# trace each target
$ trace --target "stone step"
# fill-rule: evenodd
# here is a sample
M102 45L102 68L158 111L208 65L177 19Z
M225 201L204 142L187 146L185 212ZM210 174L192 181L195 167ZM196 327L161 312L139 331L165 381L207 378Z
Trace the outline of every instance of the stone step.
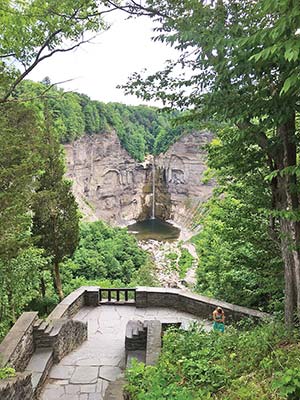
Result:
M126 382L125 381L124 377L120 377L122 378L119 378L115 381L114 382L110 382L107 389L105 393L104 400L124 400L123 391L123 387Z
M146 328L142 322L138 320L137 321L133 320L131 320L127 323L126 330L126 335L125 333L126 338L130 339L141 336L146 335Z
M42 386L44 382L47 377L51 367L53 363L53 359L52 355L53 351L51 348L38 348L32 356L26 369L26 372L31 372L32 376L31 378L33 387L34 393L37 393Z
M37 329L37 327L38 329L40 325L41 325L43 321L42 319L38 319L34 324L33 327Z
M126 364L126 368L130 368L132 363L133 358L139 362L141 362L145 363L146 361L146 350L144 349L145 350L140 350L128 351L127 354Z
M45 331L49 324L47 321L43 321L38 328L38 331Z
M44 332L45 332L45 334L49 335L53 329L53 325L51 324L49 324L47 328L46 328Z

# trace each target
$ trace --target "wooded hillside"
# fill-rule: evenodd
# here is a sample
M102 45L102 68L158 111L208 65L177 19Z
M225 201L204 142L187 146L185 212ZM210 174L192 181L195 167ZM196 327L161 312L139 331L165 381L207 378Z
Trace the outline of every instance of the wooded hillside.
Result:
M146 154L158 154L167 150L169 146L173 143L185 132L192 129L193 125L189 123L176 124L176 117L180 116L178 112L169 113L163 112L158 108L146 106L130 106L119 103L104 103L99 101L91 100L87 95L74 92L67 92L52 85L47 77L41 83L26 80L21 83L15 93L17 99L35 99L33 102L37 111L41 114L48 113L51 117L53 126L62 144L78 139L85 134L92 135L111 130L115 130L124 148L138 161L143 161Z

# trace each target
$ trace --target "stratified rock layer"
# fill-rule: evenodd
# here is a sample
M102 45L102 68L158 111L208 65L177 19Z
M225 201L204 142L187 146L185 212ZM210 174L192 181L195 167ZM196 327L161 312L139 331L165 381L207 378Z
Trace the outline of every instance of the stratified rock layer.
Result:
M143 189L145 183L146 165L136 162L121 145L118 136L113 132L100 134L91 136L85 136L71 144L65 146L67 166L67 177L73 180L73 190L81 209L87 220L91 220L102 219L113 224L118 225L128 221L138 219L142 209Z
M161 172L160 176L164 178L163 193L168 192L171 206L169 217L183 227L191 227L194 217L200 209L202 203L206 201L211 196L214 184L212 181L205 183L203 181L203 175L207 167L206 163L207 155L206 145L212 140L212 134L209 132L195 132L184 136L169 148L167 152L156 157L155 163L157 167ZM164 207L165 201L160 202L160 185L158 185L157 192L157 209Z
M121 145L118 137L113 131L91 136L85 136L71 144L65 146L67 165L67 177L73 180L73 190L81 209L87 220L102 219L114 225L122 225L134 220L145 219L151 217L152 201L152 160L151 156L145 163L137 163ZM210 196L212 191L212 184L202 184L202 176L206 168L206 151L204 147L211 139L211 134L207 132L189 134L183 137L166 152L155 158L156 171L155 173L156 197L155 215L162 219L172 219L182 226L188 226L200 204Z

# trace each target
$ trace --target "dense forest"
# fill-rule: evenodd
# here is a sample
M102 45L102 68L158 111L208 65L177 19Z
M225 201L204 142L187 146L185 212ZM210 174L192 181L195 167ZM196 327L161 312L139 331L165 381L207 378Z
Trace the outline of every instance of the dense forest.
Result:
M171 113L163 112L157 108L145 106L130 106L118 103L108 103L92 100L86 95L74 92L66 92L51 84L49 78L45 78L42 82L38 83L27 80L23 81L13 95L19 100L36 98L31 102L40 114L47 112L52 118L53 128L57 133L59 140L63 143L75 140L86 134L90 135L115 130L124 148L138 161L143 161L146 154L158 154L163 152L183 134L191 129L193 125L187 122L182 123L178 122L179 113L175 111Z
M272 206L272 196L268 182L264 177L269 173L263 163L263 155L260 149L252 144L251 138L246 137L241 145L237 137L232 135L232 128L225 125L217 130L215 138L208 147L208 168L205 179L213 179L217 182L217 186L212 197L203 207L197 219L197 223L201 225L201 231L193 238L199 257L199 265L197 271L197 292L237 304L264 310L268 312L283 314L284 302L284 283L283 262L280 250L280 238L278 221L270 213ZM239 150L239 157L238 164L236 156Z

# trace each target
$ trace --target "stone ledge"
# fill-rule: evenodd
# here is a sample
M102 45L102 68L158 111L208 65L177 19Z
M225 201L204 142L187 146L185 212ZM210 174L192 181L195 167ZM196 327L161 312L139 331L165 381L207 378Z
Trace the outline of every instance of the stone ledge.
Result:
M33 352L33 345L31 345L31 341L33 342L33 338L31 339L33 335L31 331L34 323L38 317L38 312L24 312L19 318L0 344L0 366L3 366L10 362L16 352L24 350L27 345L27 344L21 342L26 341L26 336L28 336L28 349L25 349L28 353L28 361L31 356ZM25 369L26 365L24 366L22 365L20 369ZM21 349L17 350L20 345ZM18 369L18 368L15 364L14 367ZM26 360L24 363L26 364Z
M47 318L47 321L50 321L58 319L65 317L69 310L71 306L72 306L82 297L83 297L86 290L86 287L81 287L71 293L60 302L49 315Z
M269 314L252 309L240 306L215 299L204 296L191 293L179 289L152 287L136 287L136 307L141 308L156 306L161 306L170 308L174 308L181 311L190 313L201 317L207 319L211 318L211 313L217 306L221 306L224 310L228 319L238 320L245 317L249 317L257 319L264 319L270 317Z
M99 291L99 287L91 286L82 286L76 290L71 293L59 303L49 315L47 318L48 322L62 318L71 318L82 306L86 305L90 305L94 306L98 305L97 299L97 294ZM98 297L99 299L99 293Z
M160 321L156 320L147 320L149 321L145 321L147 328L147 334L146 357L146 365L154 365L157 363L159 356L161 352L161 344L162 338L161 340L162 332L162 324Z

